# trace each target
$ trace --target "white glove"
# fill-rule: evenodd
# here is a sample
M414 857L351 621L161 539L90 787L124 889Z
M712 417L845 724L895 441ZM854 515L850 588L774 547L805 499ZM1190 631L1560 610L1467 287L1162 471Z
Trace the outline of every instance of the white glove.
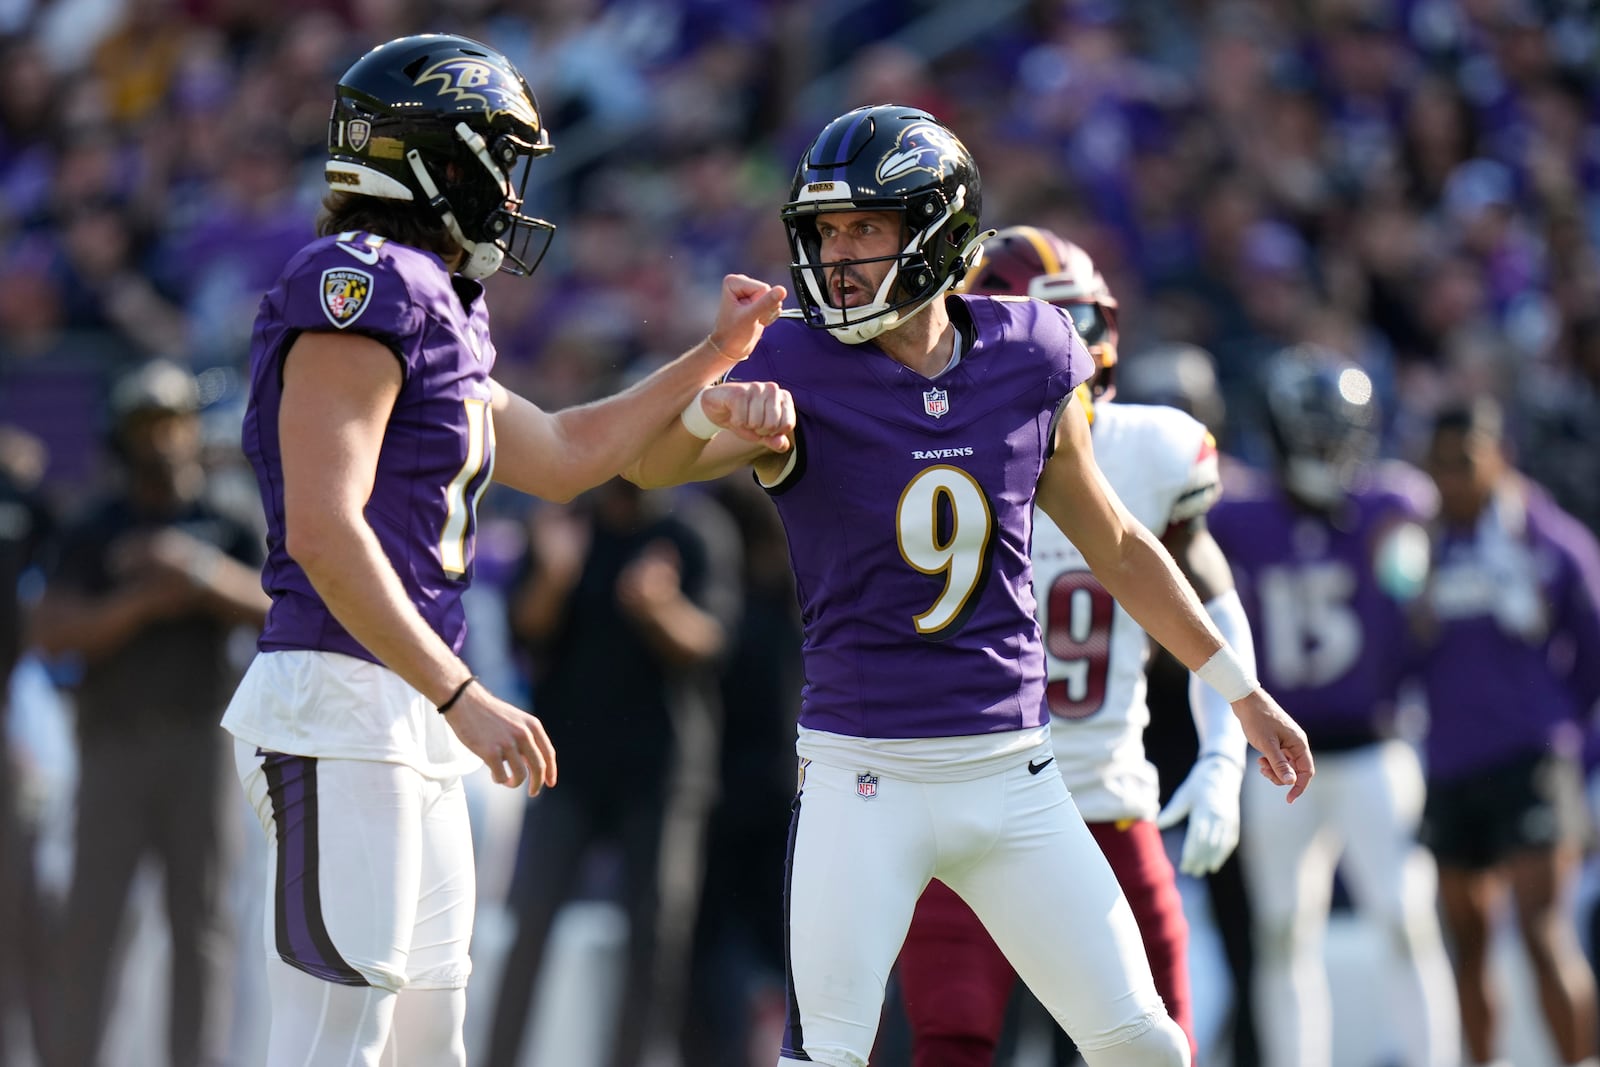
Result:
M1198 760L1157 817L1157 826L1163 830L1172 827L1187 817L1188 821L1180 863L1181 872L1198 877L1215 872L1235 850L1240 837L1240 798L1243 770L1236 762L1219 754L1211 754Z

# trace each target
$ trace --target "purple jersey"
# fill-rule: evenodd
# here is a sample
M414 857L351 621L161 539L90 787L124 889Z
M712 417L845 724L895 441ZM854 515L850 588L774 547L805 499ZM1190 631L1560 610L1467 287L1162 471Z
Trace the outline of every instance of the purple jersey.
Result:
M805 727L856 737L899 738L969 735L1034 727L1046 723L1044 659L1036 620L1029 559L1035 487L1050 448L1053 417L1061 403L1093 369L1087 353L1060 309L1034 301L960 298L973 322L960 363L934 379L924 378L869 344L852 346L789 318L778 321L731 378L776 381L792 393L798 414L797 461L772 494L786 530L802 613L806 680L800 722ZM953 302L952 317L968 318Z
M283 482L278 432L282 359L297 336L304 331L341 331L369 336L393 350L405 377L388 422L365 515L414 606L433 629L458 652L465 638L465 620L460 598L471 578L475 535L474 509L492 474L493 442L489 376L495 360L481 284L451 275L436 255L365 234L343 234L314 241L293 258L260 305L252 340L250 397L243 427L243 445L258 478L268 525L268 554L262 584L273 601L258 645L262 651L301 649L333 651L376 661L334 618L285 549Z
M1418 523L1426 517L1426 482L1416 470L1391 465L1349 496L1344 507L1331 519L1297 508L1273 481L1247 472L1228 484L1222 501L1210 512L1208 526L1230 562L1254 635L1258 674L1263 684L1306 731L1314 750L1347 748L1387 734L1405 661L1407 622L1405 608L1380 586L1375 556L1383 537L1398 523Z
M1591 533L1531 484L1523 491L1506 492L1475 530L1442 529L1435 545L1434 574L1424 602L1434 623L1421 666L1431 716L1426 748L1430 778L1441 780L1460 778L1526 754L1578 743L1579 722L1587 720L1600 692L1600 552Z

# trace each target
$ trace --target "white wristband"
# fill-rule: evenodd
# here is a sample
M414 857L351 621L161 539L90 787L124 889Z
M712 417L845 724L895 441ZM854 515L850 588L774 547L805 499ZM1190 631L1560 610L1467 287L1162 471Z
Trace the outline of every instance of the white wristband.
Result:
M1242 767L1248 743L1241 725L1229 702L1196 674L1190 673L1189 700L1199 742L1199 758L1216 755ZM1217 595L1203 605L1207 614L1247 675L1254 672L1253 640L1247 616L1237 591L1231 589Z
M686 407L681 414L680 418L685 429L695 437L709 441L721 432L721 428L711 421L705 412L702 403L703 389Z
M1259 682L1247 670L1231 647L1223 646L1207 662L1194 672L1199 678L1214 689L1231 704L1242 699L1259 687Z

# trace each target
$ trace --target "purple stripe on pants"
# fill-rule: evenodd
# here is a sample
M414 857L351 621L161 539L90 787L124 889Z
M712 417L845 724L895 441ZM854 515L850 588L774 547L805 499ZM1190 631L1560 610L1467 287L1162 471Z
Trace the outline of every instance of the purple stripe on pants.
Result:
M263 770L267 780L278 844L274 928L278 955L287 963L312 976L341 985L362 986L370 983L340 956L327 931L321 911L319 881L317 766L317 759L263 751Z

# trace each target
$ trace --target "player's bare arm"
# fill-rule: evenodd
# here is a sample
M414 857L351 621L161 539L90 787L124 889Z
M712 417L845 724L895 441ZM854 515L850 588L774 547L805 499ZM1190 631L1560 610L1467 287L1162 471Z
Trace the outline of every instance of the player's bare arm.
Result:
M1199 516L1171 526L1163 535L1161 541L1202 603L1234 589L1234 581L1231 568L1224 553L1207 527L1205 517Z
M725 277L717 320L708 338L647 378L611 397L551 414L495 384L493 402L496 436L495 480L542 498L564 502L628 469L672 425L701 389L718 380L751 352L766 326L775 320L787 290L737 274Z
M681 557L669 541L649 546L621 571L615 589L618 603L624 613L638 625L645 640L665 663L681 668L705 662L723 651L727 643L728 632L717 618L694 602L682 589Z
M101 594L48 585L30 620L30 641L49 654L77 653L93 663L123 647L148 624L190 612L205 611L224 621L260 626L269 601L261 587L259 571L232 558L220 548L172 526L126 534L112 546L108 562L114 586Z
M1201 668L1226 644L1160 540L1127 512L1094 461L1089 424L1080 403L1073 397L1063 404L1056 426L1054 448L1038 483L1037 503L1082 552L1096 578L1150 635L1193 671ZM1258 762L1262 773L1276 784L1291 786L1290 801L1302 794L1314 772L1311 754L1303 732L1264 690L1258 686L1232 704L1249 740L1262 754Z
M178 575L154 575L118 586L99 596L48 586L29 618L28 641L50 656L74 652L92 663L120 649L144 627L157 620L173 617L193 608L197 595L192 585Z
M373 485L387 420L402 385L401 365L387 346L364 336L312 332L301 334L284 358L279 431L282 455L287 550L340 623L372 654L437 706L449 700L472 672L416 611L363 513ZM496 783L519 786L528 781L531 793L556 781L554 750L539 721L473 683L457 697L447 719L464 744L487 763Z
M591 527L565 507L539 507L532 515L527 525L531 566L527 575L512 592L508 608L509 620L514 636L531 646L540 646L555 633L566 610L569 598L581 575L592 535Z
M114 568L129 575L158 573L177 577L195 588L201 608L221 621L259 627L264 621L271 600L262 589L259 569L236 560L220 548L176 526L170 526L133 537L120 547L113 561Z
M1098 581L1127 609L1147 632L1191 669L1205 662L1224 645L1170 556L1153 534L1128 513L1094 461L1089 426L1080 402L1074 397L1064 403L1057 419L1054 450L1039 480L1037 502L1081 551Z

